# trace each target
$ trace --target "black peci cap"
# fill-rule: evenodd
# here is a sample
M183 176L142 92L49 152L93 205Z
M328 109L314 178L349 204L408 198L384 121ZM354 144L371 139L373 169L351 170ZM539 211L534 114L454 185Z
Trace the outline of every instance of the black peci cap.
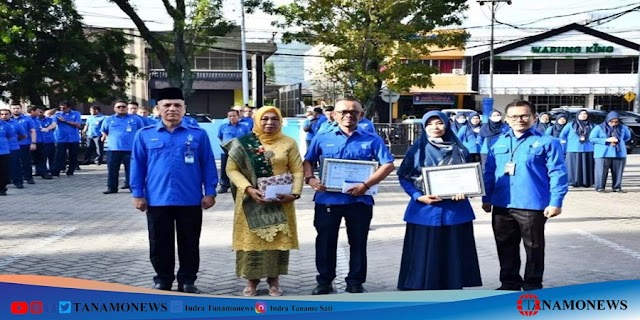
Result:
M160 89L157 94L156 101L159 101L167 99L177 99L184 100L184 98L182 90L178 88L173 87L169 87L169 88Z

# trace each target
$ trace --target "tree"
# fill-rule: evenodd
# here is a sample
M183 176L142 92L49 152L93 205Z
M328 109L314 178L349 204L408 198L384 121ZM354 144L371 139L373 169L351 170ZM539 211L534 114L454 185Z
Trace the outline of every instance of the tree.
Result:
M287 43L297 41L311 45L321 45L325 47L321 54L327 62L326 71L329 77L337 77L346 90L362 100L367 109L367 116L372 114L375 100L384 84L397 91L407 91L412 86L432 86L431 75L438 72L436 68L420 63L420 59L427 56L433 47L446 48L455 47L462 48L468 36L464 31L442 28L458 25L462 22L462 11L467 8L464 0L303 0L275 8L269 3L262 6L266 11L284 16L284 22L276 24L284 28L296 27L296 31L286 31L283 36L283 42Z
M157 33L151 32L128 0L109 0L117 5L123 12L129 16L138 29L142 38L147 42L156 57L167 73L170 85L181 88L186 96L191 95L194 76L191 70L194 55L198 50L203 51L215 42L215 37L227 34L234 26L231 22L224 20L222 14L222 0L191 0L187 3L183 0L175 0L175 7L167 0L161 0L167 12L173 20L173 28L171 32L163 33Z
M276 80L276 76L275 65L271 62L267 62L264 66L265 80L266 84L275 84Z
M41 1L37 0L15 0L0 3L0 71L0 89L3 101L28 99L34 105L44 105L42 97L47 95L51 104L63 99L82 101L93 99L100 101L110 101L116 97L123 97L128 86L126 79L130 76L137 74L137 68L130 63L131 57L123 52L129 40L121 32L105 30L91 32L83 28L81 18L75 9L72 0Z

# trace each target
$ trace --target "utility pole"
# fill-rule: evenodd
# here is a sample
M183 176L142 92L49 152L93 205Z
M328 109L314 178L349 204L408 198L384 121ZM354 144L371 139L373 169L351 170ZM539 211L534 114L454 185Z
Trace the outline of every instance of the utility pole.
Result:
M249 80L247 62L246 36L245 21L244 0L240 0L241 6L241 43L242 77L242 86L243 102L243 106L249 104Z
M640 113L640 49L639 47L638 63L636 67L637 74L636 87L636 95L635 97L633 110L637 113Z
M494 35L495 15L498 3L504 2L511 6L512 1L508 0L479 0L477 1L481 6L486 3L490 3L491 17L490 51L489 72L489 87L490 85L489 99L483 99L483 118L488 121L489 114L493 108L494 81L494 63L495 59L494 52Z

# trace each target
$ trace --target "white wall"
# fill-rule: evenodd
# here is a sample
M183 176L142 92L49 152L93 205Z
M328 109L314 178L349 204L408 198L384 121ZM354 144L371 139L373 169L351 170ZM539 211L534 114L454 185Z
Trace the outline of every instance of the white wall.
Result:
M515 75L494 75L494 95L514 94L527 95L564 94L624 94L630 91L635 91L637 79L637 74L517 74ZM489 94L489 75L480 75L479 80L479 93L484 94Z

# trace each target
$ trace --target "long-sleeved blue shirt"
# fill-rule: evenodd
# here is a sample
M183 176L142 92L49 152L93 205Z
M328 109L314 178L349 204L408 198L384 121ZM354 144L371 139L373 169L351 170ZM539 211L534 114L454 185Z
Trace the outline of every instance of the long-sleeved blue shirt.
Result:
M108 135L108 145L109 151L131 151L133 146L133 142L136 132L145 126L141 116L127 114L122 116L114 114L103 120L101 130L103 133Z
M469 133L469 126L462 126L457 133L457 137L462 141L464 146L466 147L470 154L476 154L480 153L483 139L479 135L479 133L473 132Z
M16 123L23 127L27 135L26 139L19 140L18 143L21 146L25 145L29 145L33 142L38 142L36 141L32 141L31 136L31 130L36 130L36 126L31 117L23 114L21 115L13 118ZM37 139L37 134L36 137Z
M589 138L590 142L594 145L594 158L626 158L627 154L627 151L625 142L631 138L631 134L629 128L625 125L619 124L621 131L622 135L619 139L619 142L617 146L612 146L611 143L605 141L608 137L606 133L602 129L600 126L596 126L591 132Z
M414 186L416 185L411 180L399 177L400 184L405 191L411 198L405 212L404 221L416 224L430 226L438 226L455 225L465 223L475 219L475 215L468 199L460 201L445 200L428 205L417 200L425 194Z
M9 141L11 137L11 129L9 124L5 122L0 120L0 155L5 155L10 154Z
M376 161L382 165L393 162L394 158L391 154L381 138L377 135L367 131L358 129L350 136L344 134L342 130L338 128L332 131L323 133L315 136L310 145L305 156L305 161L316 162L322 157L322 159L340 159ZM340 205L350 204L361 202L370 205L374 204L372 196L366 195L357 197L339 192L321 192L319 191L315 193L314 200L317 204Z
M23 136L30 141L30 137L28 137L28 133L25 131L24 127L20 125L12 118L8 119L10 120L4 121L9 127L9 147L10 151L20 150L20 146L18 142L18 137Z
M375 127L372 121L364 117L360 119L357 125L358 125L358 129L368 131L374 134L377 134Z
M191 206L200 205L203 196L215 196L218 177L214 156L209 139L205 130L198 127L187 125L184 121L172 132L168 131L162 122L155 125L146 127L137 132L134 141L131 162L130 186L134 198L146 198L149 206ZM187 161L187 155L193 155L193 161Z
M501 134L488 138L480 137L482 136L478 135L478 142L481 146L481 150L480 153L483 154L487 154L492 145L495 143L500 135L505 133L511 130L508 124L504 123L501 129Z
M490 203L494 206L530 210L543 210L548 206L561 207L565 196L568 191L567 172L564 161L564 155L558 139L542 134L532 128L523 134L520 138L516 138L512 130L500 136L500 137L491 148L485 165L484 180L486 194L483 198L483 203ZM512 176L504 172L508 162L515 162L515 174Z
M573 127L573 122L569 122L563 129L560 134L559 139L566 141L566 152L594 152L593 143L589 141L589 137L587 136L584 141L580 141L580 136L578 135Z
M219 128L217 137L223 143L224 143L238 137L244 136L250 132L247 126L246 126L238 122L234 125L230 123L223 123Z
M68 143L79 142L80 138L79 129L66 123L67 122L81 123L81 114L77 111L71 110L68 112L57 111L52 118L54 123L58 124L57 125L54 132L54 138L56 142L61 143ZM65 122L58 120L59 116L65 119Z

